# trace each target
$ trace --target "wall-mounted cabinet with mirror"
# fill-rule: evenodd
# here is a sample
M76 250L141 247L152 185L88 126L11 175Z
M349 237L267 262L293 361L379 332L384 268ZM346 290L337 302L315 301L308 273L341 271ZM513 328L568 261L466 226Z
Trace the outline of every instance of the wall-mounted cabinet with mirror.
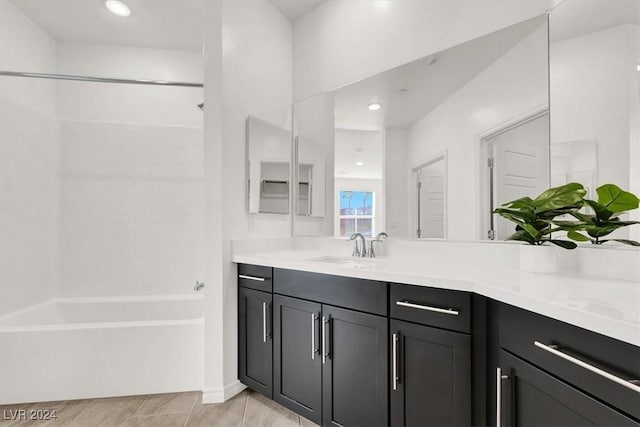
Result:
M290 176L291 134L288 130L252 116L249 116L246 121L247 185L247 209L249 213L263 213L288 214L290 205Z
M563 2L549 13L487 35L349 85L300 101L294 105L294 135L303 135L324 146L327 157L324 217L294 217L294 235L346 235L359 219L370 221L372 232L385 231L394 237L468 240L505 239L514 227L491 213L496 206L522 196L534 196L551 186L573 181L582 182L592 195L597 186L610 182L636 193L640 193L640 115L638 82L640 61L638 24L640 3L635 0ZM371 210L358 209L346 219L344 194L371 193Z

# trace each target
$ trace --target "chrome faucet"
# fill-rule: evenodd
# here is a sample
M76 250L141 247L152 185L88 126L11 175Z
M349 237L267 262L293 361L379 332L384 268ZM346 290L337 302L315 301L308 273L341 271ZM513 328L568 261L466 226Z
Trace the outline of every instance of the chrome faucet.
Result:
M366 242L365 237L360 233L355 233L351 235L349 240L355 241L352 256L357 257L367 257Z
M376 238L371 240L370 243L369 257L373 258L375 257L374 244L376 242L382 242L387 238L389 237L387 233L386 232L382 232L377 234Z

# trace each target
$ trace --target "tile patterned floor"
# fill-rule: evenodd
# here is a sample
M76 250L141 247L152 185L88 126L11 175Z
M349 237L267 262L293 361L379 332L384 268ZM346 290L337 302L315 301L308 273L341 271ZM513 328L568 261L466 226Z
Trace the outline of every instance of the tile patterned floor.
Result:
M200 392L181 393L80 400L14 405L0 405L0 427L39 426L102 427L256 427L285 427L296 426L313 427L315 424L257 393L246 390L225 403L202 405ZM25 410L28 417L30 411L44 410L55 411L58 418L46 421L40 421L12 419L12 414L19 414L21 410Z

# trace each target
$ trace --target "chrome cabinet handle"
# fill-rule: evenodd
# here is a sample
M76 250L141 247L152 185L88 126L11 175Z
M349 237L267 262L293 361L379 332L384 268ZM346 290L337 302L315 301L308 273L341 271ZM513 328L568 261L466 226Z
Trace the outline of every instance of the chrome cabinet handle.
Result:
M244 275L241 274L237 276L240 278L250 280L264 282L266 279L262 277L258 277L254 276Z
M502 408L501 410L502 390L502 381L509 378L508 375L504 375L501 368L497 366L496 373L496 427L501 427L501 416Z
M398 334L394 333L392 340L392 352L393 374L393 391L397 390L397 385L399 377L398 376L398 365L397 367L398 360L397 356L398 348L398 343L399 339Z
M537 341L534 341L534 345L539 348L587 370L605 378L640 394L640 385L636 384L637 380L626 380L594 366L574 357L560 351L558 345L546 345Z
M315 361L315 355L316 351L315 344L315 327L316 317L315 313L312 313L311 316L311 359Z
M436 307L428 306L412 303L408 301L396 301L396 305L412 308L435 312L458 316L459 312L450 308L445 309Z
M263 301L262 305L263 313L263 342L267 343L267 303Z
M322 316L322 364L325 364L328 357L330 357L330 351L328 348L328 344L326 334L327 334L327 330L330 326L331 319L328 317Z

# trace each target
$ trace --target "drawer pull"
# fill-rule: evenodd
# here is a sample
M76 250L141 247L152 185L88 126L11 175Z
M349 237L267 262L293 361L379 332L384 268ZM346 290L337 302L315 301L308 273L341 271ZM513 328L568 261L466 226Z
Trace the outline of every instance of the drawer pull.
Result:
M533 341L535 346L552 354L603 377L607 379L632 390L640 394L640 386L635 384L636 380L625 380L621 378L585 362L560 351L558 346L554 345L546 345L537 341Z
M258 277L254 276L244 275L240 274L238 277L242 279L264 282L266 279L262 277Z
M459 312L450 308L446 309L411 303L407 301L396 301L396 305L412 308L435 312L458 316Z

